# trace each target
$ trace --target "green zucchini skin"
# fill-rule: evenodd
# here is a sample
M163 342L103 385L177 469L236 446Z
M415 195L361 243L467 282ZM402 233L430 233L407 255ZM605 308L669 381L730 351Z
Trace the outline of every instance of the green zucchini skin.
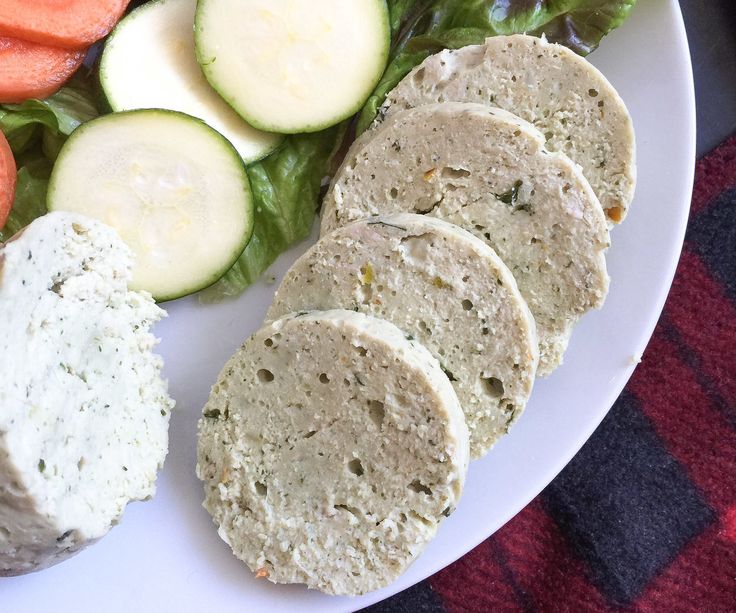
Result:
M194 169L194 158L203 177L219 172L232 183L232 203L225 203L233 218L227 224L243 229L225 245L221 236L202 236L194 232L195 241L206 242L208 248L218 252L217 258L210 262L192 261L189 269L183 266L184 272L164 269L156 272L162 280L161 284L150 283L134 288L149 291L159 303L194 293L213 284L229 270L247 246L253 234L254 211L253 200L245 164L235 148L228 140L201 120L179 112L165 109L142 109L105 115L80 126L63 146L51 175L47 197L47 210L69 210L84 214L108 223L104 187L99 186L101 179L93 174L89 176L69 175L72 167L78 165L82 156L106 156L116 146L116 142L107 143L109 133L111 139L123 131L127 134L140 122L146 122L147 132L153 132L157 125L168 124L167 129L177 131L188 130L211 148L212 159L218 157L222 165L209 170L207 152L200 146L188 159ZM90 193L85 202L69 201L69 181L84 184L83 193ZM142 154L156 139L152 137L137 148L134 142L130 148L134 155ZM167 160L176 158L178 151L167 151L167 143L155 143L154 147L161 150ZM125 235L115 223L110 223L126 240ZM134 245L129 245L138 258L142 258ZM179 252L187 254L188 245ZM174 273L180 274L178 278L171 278Z
M134 10L118 23L107 40L99 61L98 78L106 109L117 112L146 108L162 108L182 112L200 118L231 141L247 164L253 163L268 156L282 144L284 135L262 132L251 126L230 107L209 84L203 75L195 57L193 23L197 0L152 0Z
M195 18L195 46L197 58L205 77L210 84L233 109L251 125L263 131L290 134L317 132L333 126L354 115L361 109L381 77L389 59L391 33L388 7L385 0L373 0L379 13L380 27L376 35L381 41L381 48L376 57L377 69L371 74L365 76L363 89L355 95L354 102L345 106L328 119L295 123L286 120L280 121L265 118L251 108L248 100L259 94L254 91L249 91L243 95L234 94L230 85L238 79L230 75L224 79L216 70L217 58L212 53L208 45L209 32L204 24L206 13L221 0L198 0Z

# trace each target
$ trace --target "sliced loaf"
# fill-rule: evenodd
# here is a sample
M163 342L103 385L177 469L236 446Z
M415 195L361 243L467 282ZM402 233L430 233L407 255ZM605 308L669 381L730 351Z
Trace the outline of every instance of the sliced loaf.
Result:
M303 583L331 594L360 594L386 586L402 573L435 534L441 521L455 509L463 486L468 460L468 436L463 415L452 387L435 359L420 344L408 340L394 325L353 311L334 310L293 315L271 323L254 334L226 364L209 398L200 421L197 474L205 483L205 506L217 524L219 534L254 573L277 583Z

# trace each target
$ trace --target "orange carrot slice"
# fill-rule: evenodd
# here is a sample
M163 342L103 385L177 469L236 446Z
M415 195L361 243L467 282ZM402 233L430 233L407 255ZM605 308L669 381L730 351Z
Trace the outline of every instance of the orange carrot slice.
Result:
M5 224L13 204L16 182L16 167L13 155L7 140L1 131L0 134L0 230Z
M0 37L0 103L20 102L30 98L45 98L59 89L71 76L81 64L85 56L85 51L73 51L40 45L12 38Z
M0 35L14 37L47 45L77 49L85 47L106 36L122 15L130 0L1 0L0 5Z

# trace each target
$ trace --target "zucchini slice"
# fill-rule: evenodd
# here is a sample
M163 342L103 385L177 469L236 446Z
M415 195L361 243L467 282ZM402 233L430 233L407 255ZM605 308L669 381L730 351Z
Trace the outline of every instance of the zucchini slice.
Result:
M63 146L51 175L47 201L48 209L77 212L99 220L115 228L136 256L130 288L149 291L158 301L174 299L210 286L228 270L243 251L252 235L253 207L250 187L243 161L227 139L198 119L173 111L153 109L116 113L98 118L80 126Z
M257 161L272 152L283 140L283 136L258 130L247 124L209 85L203 75L195 57L193 28L197 0L155 0L135 10L118 24L105 46L100 65L100 83L109 107L114 111L150 108L163 108L183 112L201 119L229 139L246 163Z
M357 112L373 90L387 63L390 41L388 12L385 0L199 0L195 20L195 42L197 58L208 81L238 113L252 125L263 130L284 133L313 132L336 124Z

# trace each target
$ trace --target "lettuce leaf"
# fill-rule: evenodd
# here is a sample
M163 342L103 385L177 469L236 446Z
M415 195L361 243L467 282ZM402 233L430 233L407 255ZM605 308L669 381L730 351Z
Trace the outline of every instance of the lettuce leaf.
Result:
M51 169L61 147L73 130L82 123L96 117L98 113L90 77L79 73L71 82L46 100L31 99L19 104L0 105L0 128L6 137L13 151L18 169L16 191L12 210L5 225L0 231L0 241L5 241L36 218L46 213L46 193Z
M0 231L0 241L4 242L8 240L17 232L37 218L46 213L46 195L52 164L43 156L19 168L17 175L16 191L13 208L4 227Z
M16 157L29 148L42 142L44 137L68 137L74 129L84 122L96 117L99 113L94 101L94 96L91 86L84 77L79 76L52 96L44 100L31 99L19 104L8 104L0 105L0 128L6 136Z
M199 295L202 302L216 302L228 297L236 296L258 279L277 257L291 246L309 235L319 203L319 197L323 180L328 174L331 159L342 140L345 130L345 124L320 132L289 137L281 148L264 160L249 166L248 171L254 201L255 217L254 232L250 242L236 263L220 280Z
M586 55L594 50L604 36L617 27L628 17L637 0L440 0L426 1L389 0L393 39L391 60L382 78L360 113L357 125L357 134L363 132L374 120L386 96L406 74L430 55L446 48L454 49L470 44L481 44L486 37L518 33L527 33L539 36L543 34L551 41L565 45L581 55Z

